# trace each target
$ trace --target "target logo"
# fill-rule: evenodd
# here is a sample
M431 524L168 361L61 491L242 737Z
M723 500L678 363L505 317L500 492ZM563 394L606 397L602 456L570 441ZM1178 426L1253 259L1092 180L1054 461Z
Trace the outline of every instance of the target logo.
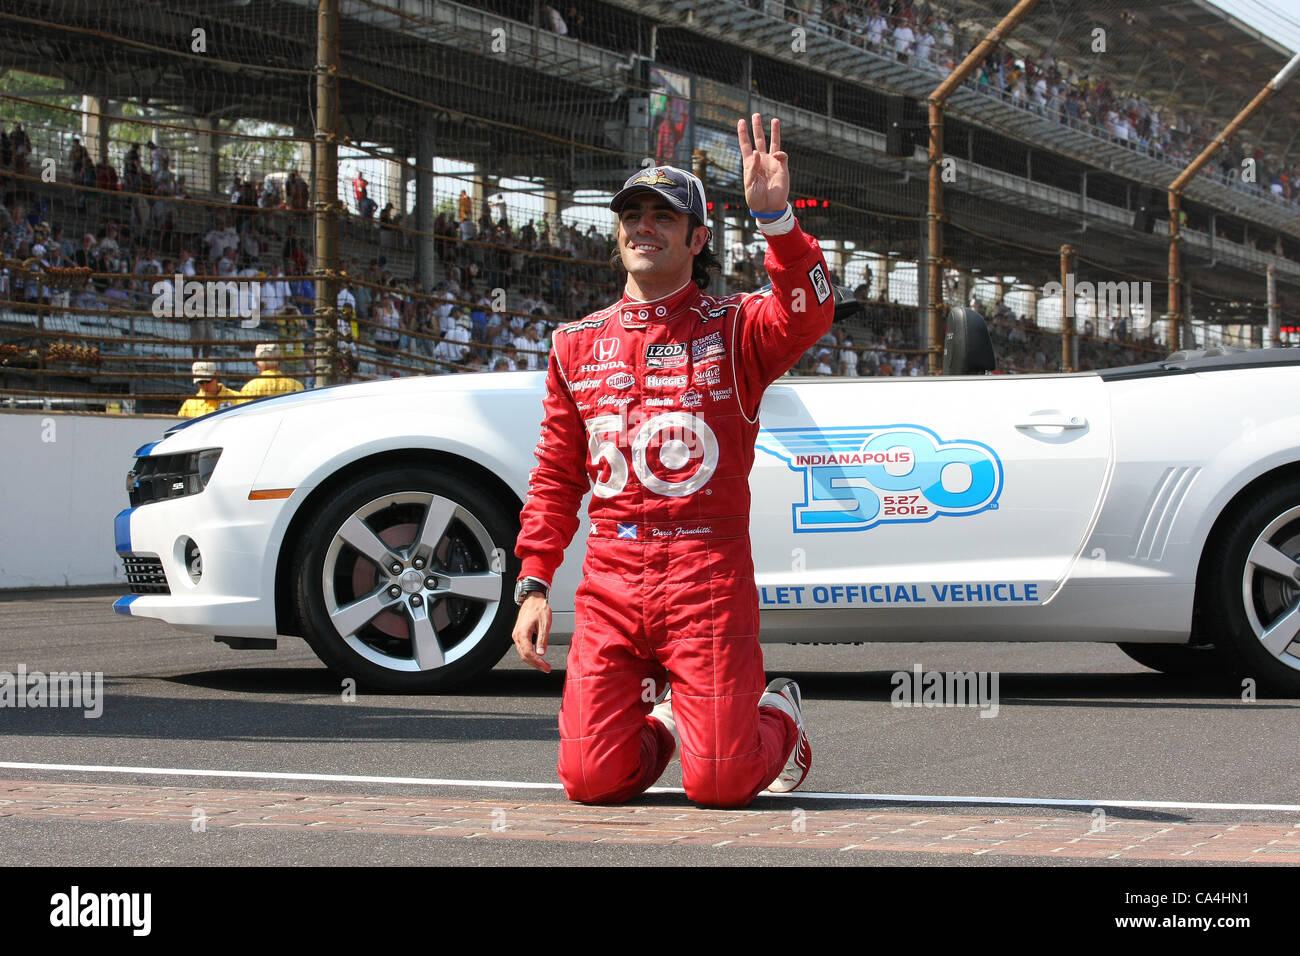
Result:
M633 475L646 490L665 497L685 497L698 491L706 485L716 471L719 455L719 445L716 435L703 419L686 412L672 412L656 416L643 423L632 443L630 475L628 460L620 448L626 444L626 421L617 415L596 416L587 422L591 460L599 474L592 491L597 497L612 498L622 492Z

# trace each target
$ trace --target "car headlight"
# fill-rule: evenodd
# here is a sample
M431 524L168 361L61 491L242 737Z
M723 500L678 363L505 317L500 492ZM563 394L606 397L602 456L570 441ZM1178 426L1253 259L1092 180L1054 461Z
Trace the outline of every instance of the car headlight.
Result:
M145 456L137 459L134 469L127 473L126 485L131 505L138 506L161 500L173 499L200 493L206 488L221 454L221 449L214 448L174 454Z

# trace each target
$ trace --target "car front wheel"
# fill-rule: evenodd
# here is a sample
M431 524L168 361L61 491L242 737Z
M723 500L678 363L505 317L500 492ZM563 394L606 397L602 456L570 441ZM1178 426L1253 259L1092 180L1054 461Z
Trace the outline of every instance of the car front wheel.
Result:
M352 677L365 687L387 691L433 692L449 689L492 667L508 649L516 610L510 593L516 563L511 553L518 529L512 513L492 496L462 480L431 469L409 467L364 476L331 499L308 524L308 530L295 554L295 600L308 642L323 662L342 677Z
M1212 556L1214 570L1208 590L1209 604L1205 607L1214 625L1214 638L1240 678L1252 678L1260 688L1287 696L1300 696L1300 483L1289 481L1266 491L1231 519Z

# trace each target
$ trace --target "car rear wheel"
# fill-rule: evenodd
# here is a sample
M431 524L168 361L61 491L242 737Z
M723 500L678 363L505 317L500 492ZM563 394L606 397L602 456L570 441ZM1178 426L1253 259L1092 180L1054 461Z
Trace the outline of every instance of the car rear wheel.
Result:
M1287 696L1300 696L1300 483L1290 481L1266 491L1229 520L1211 555L1213 573L1206 594L1208 602L1204 607L1214 627L1213 635L1237 676L1254 679L1259 688Z
M386 691L432 692L449 689L492 667L509 647L515 612L511 590L517 564L511 553L518 529L511 511L492 496L462 480L431 469L411 467L364 476L331 499L311 521L294 557L295 599L306 638L321 660L342 677L354 677L361 686Z

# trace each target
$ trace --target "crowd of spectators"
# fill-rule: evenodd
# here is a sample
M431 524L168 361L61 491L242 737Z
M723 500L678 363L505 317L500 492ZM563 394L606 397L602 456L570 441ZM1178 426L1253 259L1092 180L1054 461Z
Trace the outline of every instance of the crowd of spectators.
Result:
M1033 318L1025 313L1017 314L1003 301L979 307L986 318L997 361L997 371L1002 374L1062 372L1062 332L1041 329ZM1149 326L1139 334L1137 328L1130 328L1130 320L1123 316L1104 320L1108 337L1100 337L1092 319L1083 320L1079 326L1077 370L1084 371L1143 363L1162 357L1167 351L1156 340Z
M88 312L113 308L148 312L157 276L258 282L261 325L282 340L287 373L311 375L306 359L314 331L315 285L307 249L309 186L296 172L255 182L236 176L227 192L229 207L206 203L206 229L192 232L177 227L173 201L184 196L184 183L171 175L167 148L153 142L134 145L127 151L119 199L110 193L91 206L79 192L67 227L46 221L44 200L10 182L0 212L0 251L6 259L37 263L38 270L84 267L97 275L90 283L71 292L0 271L0 297L15 303L65 305ZM559 323L591 312L619 298L622 278L610 265L614 237L591 226L584 230L546 217L513 225L502 193L483 198L474 217L474 200L464 191L434 222L435 250L444 279L427 295L414 276L398 276L384 255L345 260L339 296L338 340L344 376L358 372L362 345L371 346L380 375L411 371L411 358L436 371L537 369L544 367L551 334ZM926 375L926 355L916 337L917 310L872 294L870 276L854 293L864 307L859 317L836 327L802 357L795 374L847 376ZM1059 368L1060 338L998 303L990 317L1001 371L1051 371ZM1082 328L1080 367L1106 367L1149 358L1121 325L1105 340ZM761 243L732 246L726 290L757 289L767 282ZM119 181L110 165L96 167L75 137L66 165L72 180ZM221 322L191 322L194 358L212 357L221 339ZM6 135L11 170L30 153L19 125ZM375 212L364 177L358 173L353 186L359 214ZM387 226L401 225L390 205L378 218Z
M1228 117L1206 117L1189 108L1157 103L1096 71L1095 67L1071 67L1045 50L1035 57L1020 57L1003 46L990 55L967 85L1018 106L1183 168L1209 144L1226 123ZM910 0L830 0L784 3L780 0L748 0L753 7L834 34L847 41L906 63L946 75L983 36L960 37L938 3ZM1300 168L1291 158L1266 155L1261 147L1246 145L1240 136L1224 146L1201 174L1289 203L1300 204ZM1253 169L1244 162L1253 159Z

